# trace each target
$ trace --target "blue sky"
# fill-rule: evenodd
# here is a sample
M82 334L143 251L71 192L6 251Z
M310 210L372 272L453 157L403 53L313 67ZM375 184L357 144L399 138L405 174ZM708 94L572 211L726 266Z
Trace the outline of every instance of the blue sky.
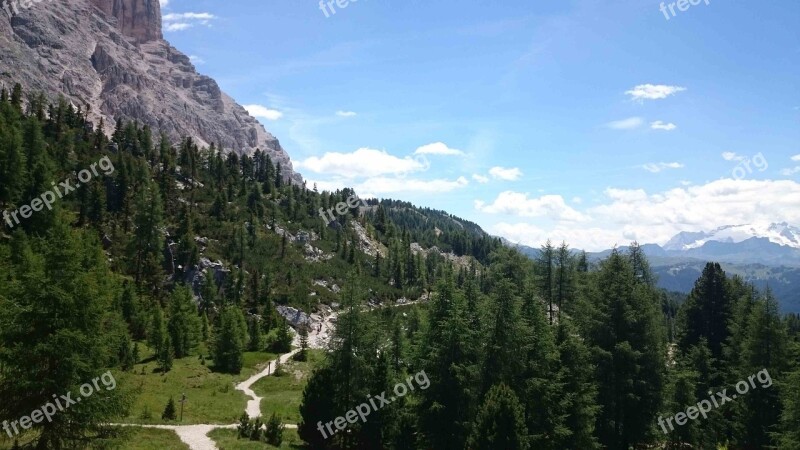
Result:
M660 9L661 1L641 0L475 1L359 0L342 7L326 5L327 17L315 0L171 0L163 7L165 39L193 58L200 72L214 77L225 91L247 107L281 142L305 178L322 188L355 187L359 195L396 198L443 210L474 221L492 233L535 247L548 238L592 251L632 241L663 243L679 231L708 230L722 225L787 221L800 226L800 1L702 0L696 5Z

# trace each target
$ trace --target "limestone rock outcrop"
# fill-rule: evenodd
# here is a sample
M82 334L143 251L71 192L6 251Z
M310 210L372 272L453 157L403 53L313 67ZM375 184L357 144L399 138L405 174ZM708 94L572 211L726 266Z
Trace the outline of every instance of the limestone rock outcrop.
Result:
M175 144L184 136L192 137L199 145L217 144L225 150L250 155L257 149L267 152L275 163L280 163L285 177L301 184L302 178L293 169L291 160L276 138L231 97L224 93L212 78L199 74L189 58L162 38L159 0L59 0L39 2L11 17L0 13L0 83L8 87L19 81L27 92L42 92L53 101L60 96L88 111L90 120L98 124L102 118L109 134L116 120L136 121L151 128L154 134L165 133Z

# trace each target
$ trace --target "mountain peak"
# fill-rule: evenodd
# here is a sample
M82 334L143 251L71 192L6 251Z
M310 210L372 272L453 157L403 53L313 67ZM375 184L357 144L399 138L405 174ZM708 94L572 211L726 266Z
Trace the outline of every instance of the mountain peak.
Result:
M159 0L91 0L92 4L103 12L107 19L116 22L116 27L126 36L139 43L143 43L163 39L161 23L161 13Z
M19 82L26 92L41 92L53 102L60 96L87 112L87 118L97 126L103 120L105 133L112 132L116 121L135 122L149 127L156 139L163 133L174 144L189 136L201 147L215 144L225 151L251 155L257 150L267 153L275 164L280 163L283 177L302 184L302 177L294 171L291 160L276 138L259 122L222 90L213 78L198 73L188 57L162 38L160 4L158 0L70 0L61 2L38 2L11 18L0 17L0 78L0 85L10 86Z
M689 250L701 247L709 242L734 243L740 243L753 238L762 238L779 245L800 249L800 228L792 226L787 223L768 223L721 226L710 232L681 232L668 241L662 248L669 251L680 251Z

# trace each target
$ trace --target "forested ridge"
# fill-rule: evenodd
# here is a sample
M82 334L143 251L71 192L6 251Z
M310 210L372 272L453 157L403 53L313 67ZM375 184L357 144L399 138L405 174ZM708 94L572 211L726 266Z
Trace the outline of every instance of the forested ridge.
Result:
M354 191L320 192L313 186L290 184L265 152L246 157L198 146L190 139L173 143L134 123L118 123L111 138L85 120L84 112L62 101L52 104L17 87L0 93L0 210L15 210L105 157L113 163L114 173L99 176L13 227L4 221L0 249L0 420L12 420L106 371L126 372L139 360L139 345L151 348L162 372L169 372L175 361L210 351L215 372L239 373L245 349L287 352L292 341L287 322L275 310L281 304L312 312L324 305L339 304L337 327L324 361L316 368L303 393L299 433L312 449L594 449L665 448L800 449L800 317L780 315L774 298L709 263L687 299L659 290L642 250L636 243L595 265L567 247L545 244L533 261L483 232L478 226L445 213L391 200L370 200L327 223L318 215L355 195ZM120 422L138 393L134 385L100 393L34 427L22 445L44 449L103 447L119 432L103 424ZM665 434L657 422L766 368L775 382ZM430 378L430 387L416 390L327 439L318 430L318 422L328 422L422 370ZM429 299L413 306L366 310L366 304L392 306L399 299Z

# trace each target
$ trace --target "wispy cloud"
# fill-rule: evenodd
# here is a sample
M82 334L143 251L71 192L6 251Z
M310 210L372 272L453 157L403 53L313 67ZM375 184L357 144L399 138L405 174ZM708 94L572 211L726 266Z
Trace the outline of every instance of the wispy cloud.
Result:
M676 129L678 127L673 123L666 123L662 121L659 120L651 123L651 129L667 131L671 131Z
M663 162L659 162L657 163L650 163L644 164L640 167L649 172L654 173L658 173L664 170L671 169L679 169L684 167L684 164L676 162L667 163Z
M196 65L201 65L205 63L205 60L202 58L196 55L190 55L189 58L192 63Z
M642 84L643 85L638 85L624 93L628 95L632 98L630 99L639 101L664 99L675 94L686 90L685 87L666 85Z
M389 174L397 176L425 170L429 167L422 162L407 156L403 158L392 155L385 151L367 148L362 148L350 153L327 152L320 157L314 156L295 163L296 167L308 170L317 174L346 178L371 177L378 177Z
M489 182L489 178L485 176L478 174L472 174L472 179L476 181L481 184L484 184Z
M609 128L619 130L629 130L638 128L644 124L644 120L640 117L632 117L624 119L610 122L605 125Z
M475 209L488 214L505 214L522 217L546 217L561 221L580 222L585 221L589 218L569 206L560 195L547 195L536 198L530 198L528 193L523 193L511 191L503 191L490 205L478 199L474 203Z
M255 104L249 105L244 105L244 107L252 117L261 118L268 120L273 121L280 119L283 115L283 113L277 110L268 108L264 106Z
M800 166L795 166L797 167L790 168L786 168L781 170L780 173L785 176L791 176L795 174L800 173ZM796 154L798 155L791 156L790 159L791 160L795 162L800 162L800 154Z
M514 181L518 179L522 176L522 171L518 168L505 168L497 166L490 169L489 173L493 178L508 181Z
M746 159L746 157L736 154L738 153L732 152L723 152L721 155L724 160L729 161L742 161Z
M345 111L341 110L336 112L336 116L341 117L353 117L357 116L357 113L352 111Z
M200 13L190 12L185 13L170 13L162 15L162 23L163 21L165 31L170 32L182 31L197 25L210 26L211 21L217 18L213 14L204 12Z
M448 147L445 143L439 142L424 145L416 149L414 153L416 155L438 155L459 156L463 156L464 152L460 150Z

